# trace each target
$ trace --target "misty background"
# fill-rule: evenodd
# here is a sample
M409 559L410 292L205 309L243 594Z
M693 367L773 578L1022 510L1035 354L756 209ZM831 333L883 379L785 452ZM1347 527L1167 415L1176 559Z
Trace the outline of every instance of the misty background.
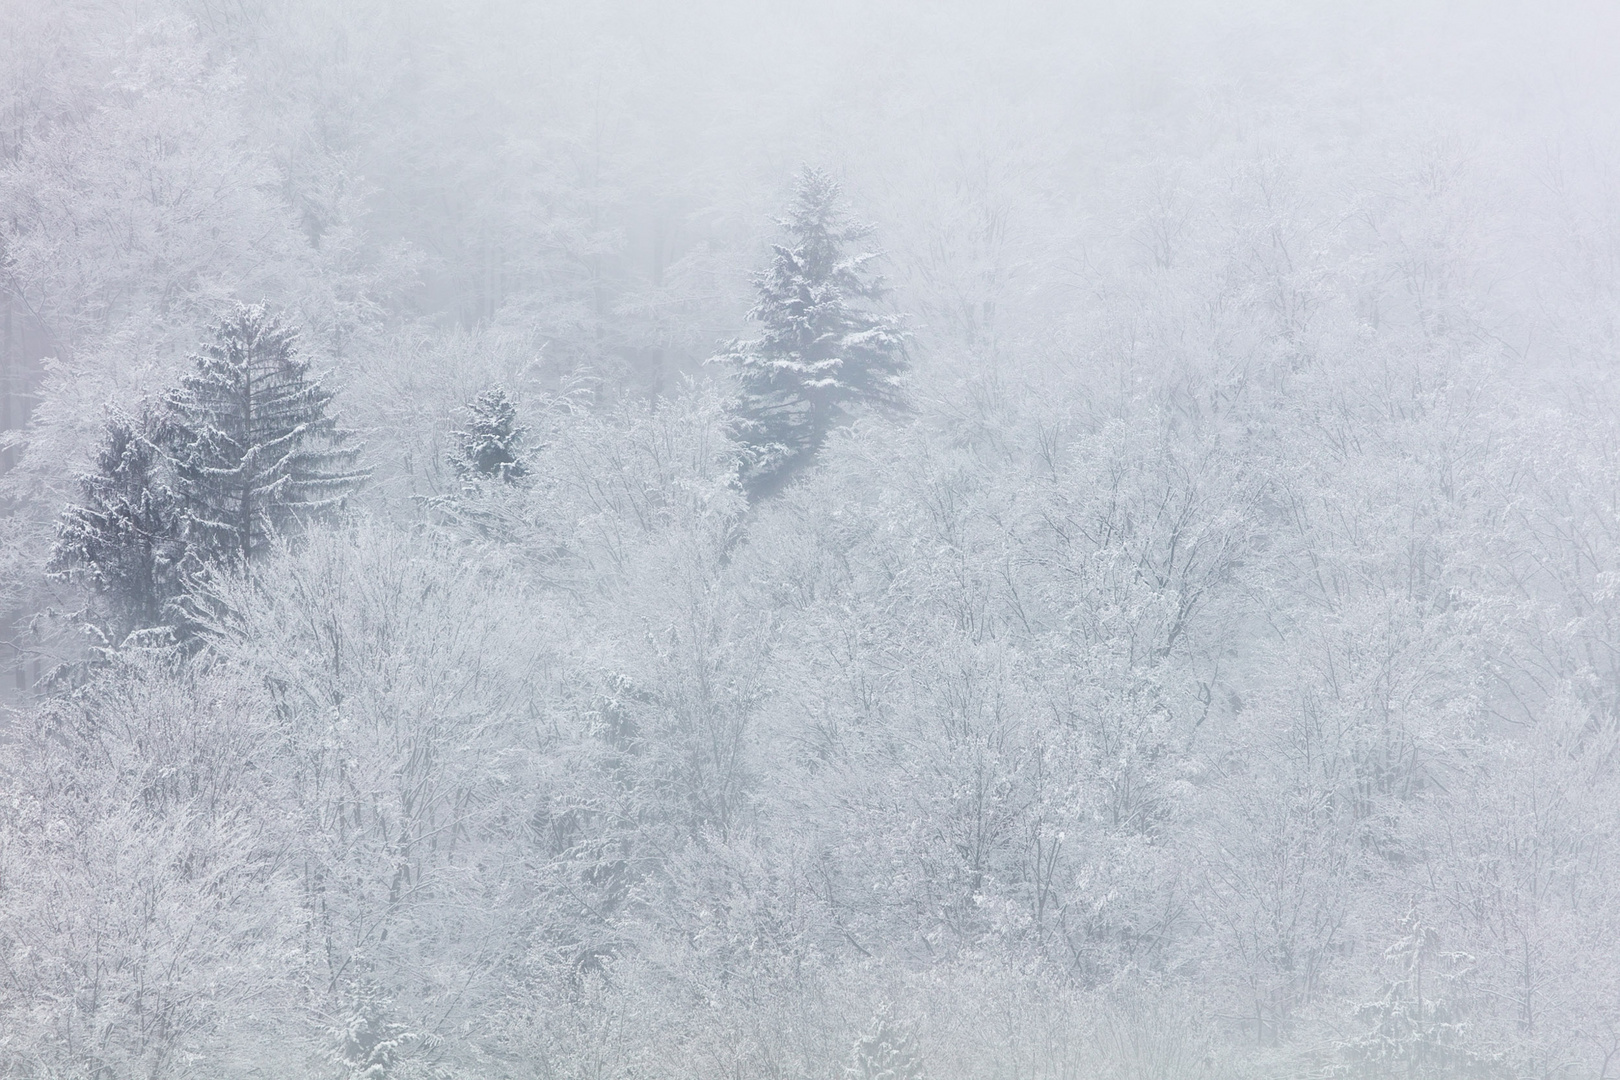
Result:
M0 1075L31 1078L220 1077L872 1080L1386 1077L1601 1078L1620 1074L1620 9L1598 3L522 3L515 0L0 0ZM252 490L271 508L233 532L218 510L228 366L266 356L297 424L255 446L306 446ZM818 280L804 229L840 238L842 347L870 349L869 383L772 364L782 280Z

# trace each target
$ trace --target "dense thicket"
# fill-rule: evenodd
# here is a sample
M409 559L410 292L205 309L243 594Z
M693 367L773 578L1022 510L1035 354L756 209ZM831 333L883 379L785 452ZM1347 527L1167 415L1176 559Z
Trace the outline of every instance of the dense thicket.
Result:
M1620 1060L1620 424L1612 94L1598 15L1398 5L1352 12L1014 5L991 20L971 4L826 5L763 18L731 6L70 0L0 7L0 284L44 371L0 489L0 583L26 685L6 699L0 760L0 1077L565 1077L579 1080L1414 1077L1605 1078ZM843 334L893 338L906 311L906 409L866 408L899 370L889 350L845 383ZM880 225L893 294L876 297L861 236L831 215L834 187ZM122 633L180 600L192 648ZM281 330L233 301L264 298L303 331L296 365ZM115 631L90 651L67 616L90 604ZM270 432L254 407L257 363L285 409ZM338 404L367 447L354 463L331 417ZM211 548L179 573L166 535ZM734 381L702 363L735 334ZM363 468L373 477L339 509L326 500ZM792 422L759 437L775 404Z

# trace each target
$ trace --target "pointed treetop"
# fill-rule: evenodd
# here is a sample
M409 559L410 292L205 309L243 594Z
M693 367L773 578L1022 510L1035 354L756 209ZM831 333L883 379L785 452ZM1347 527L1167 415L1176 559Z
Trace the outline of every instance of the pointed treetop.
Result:
M835 260L842 255L844 246L872 235L876 229L872 224L857 220L843 198L841 186L827 170L805 165L797 178L794 197L787 216L777 222L794 242L790 247L803 250L808 263L824 264ZM861 256L867 260L874 255Z

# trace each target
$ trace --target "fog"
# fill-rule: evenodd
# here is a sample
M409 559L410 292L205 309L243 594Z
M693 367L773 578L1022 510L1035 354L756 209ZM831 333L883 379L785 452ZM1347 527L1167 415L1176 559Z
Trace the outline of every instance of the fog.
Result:
M0 1075L34 1080L301 1077L341 1080L1283 1080L1287 1078L1607 1078L1620 1071L1620 8L1597 3L558 3L505 0L0 0Z

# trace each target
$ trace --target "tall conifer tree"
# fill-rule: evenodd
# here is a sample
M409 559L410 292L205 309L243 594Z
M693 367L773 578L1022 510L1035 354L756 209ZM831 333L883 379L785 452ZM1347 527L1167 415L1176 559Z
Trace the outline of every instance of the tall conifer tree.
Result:
M262 305L241 306L216 326L213 342L194 358L196 368L168 398L173 420L170 454L191 553L204 562L250 562L277 533L335 508L366 474L352 467L359 450L327 409L333 396L309 373L308 363L297 355L295 332Z
M879 255L858 245L872 235L873 226L853 220L842 200L839 185L824 171L808 167L801 173L787 217L780 223L786 235L783 243L775 244L770 267L756 277L757 300L748 317L762 327L759 338L733 340L714 360L735 370L741 398L737 429L746 449L743 478L752 496L766 495L813 458L839 416L861 403L896 403L905 362L905 334L897 317L878 308L887 290L869 266Z

